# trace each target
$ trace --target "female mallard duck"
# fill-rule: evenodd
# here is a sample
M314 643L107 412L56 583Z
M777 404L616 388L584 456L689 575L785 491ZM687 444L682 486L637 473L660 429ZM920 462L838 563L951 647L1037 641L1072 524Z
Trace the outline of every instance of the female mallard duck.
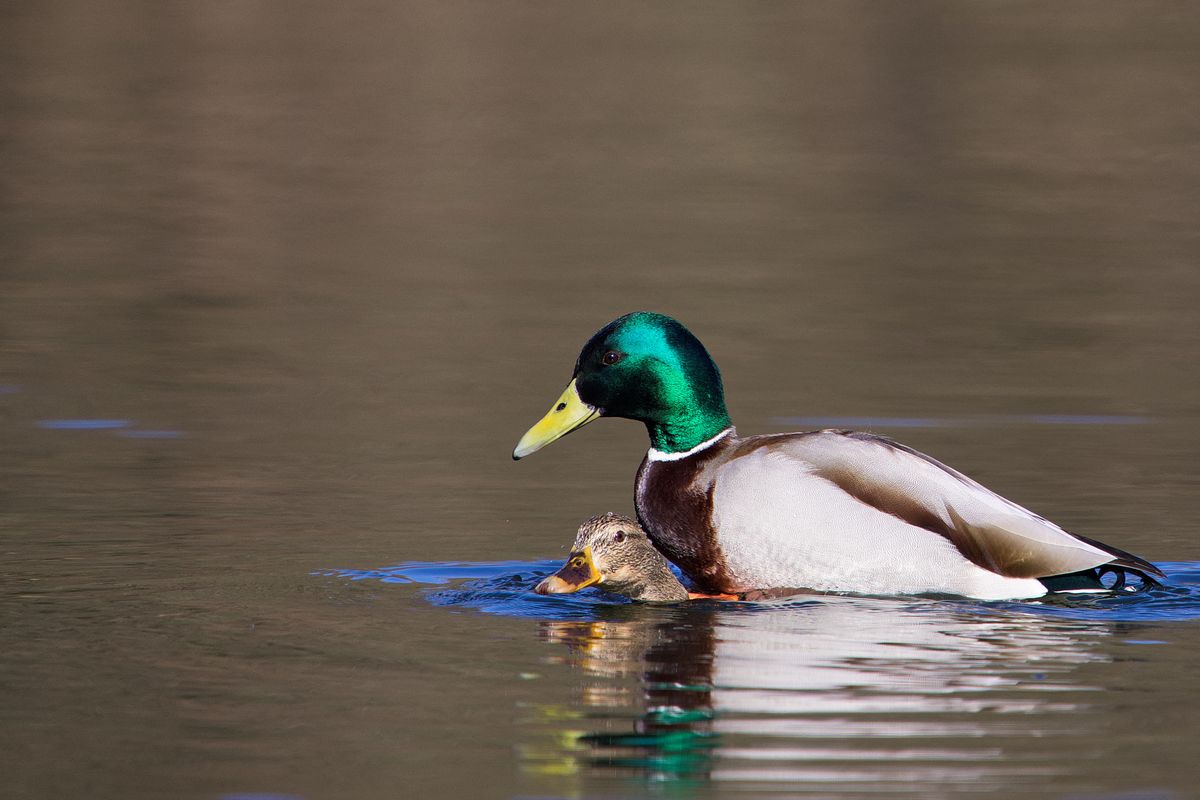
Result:
M655 548L636 520L610 513L590 518L579 527L571 553L563 567L555 574L544 579L534 588L538 594L563 594L575 592L592 585L635 600L651 602L681 602L698 596L690 593L669 569L666 559Z
M652 443L636 475L636 514L656 547L701 589L715 594L781 587L877 594L947 593L984 599L1032 598L1062 589L1100 589L1103 572L1134 573L1150 584L1164 574L1151 563L1116 548L1072 534L925 455L878 435L833 430L739 437L725 407L720 372L702 344L680 322L662 315L639 311L619 318L598 331L583 347L568 386L550 411L523 436L512 454L518 460L603 415L643 421Z

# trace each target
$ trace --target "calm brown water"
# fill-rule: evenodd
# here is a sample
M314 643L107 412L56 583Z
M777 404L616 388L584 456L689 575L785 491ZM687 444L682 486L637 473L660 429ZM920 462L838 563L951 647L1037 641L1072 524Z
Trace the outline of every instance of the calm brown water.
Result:
M106 4L7 4L0 20L0 796L19 798L764 797L1194 797L1200 649L1200 311L1200 11L1185 3L863 3L700 5L476 3ZM599 597L534 598L527 587L564 552L580 519L602 510L627 511L646 436L634 423L603 421L516 465L510 448L559 393L584 339L615 315L642 307L677 315L702 338L723 368L732 414L743 432L784 430L851 416L936 456L1067 527L1167 564L1176 588L1157 597L1057 606L828 597L765 607L636 608Z

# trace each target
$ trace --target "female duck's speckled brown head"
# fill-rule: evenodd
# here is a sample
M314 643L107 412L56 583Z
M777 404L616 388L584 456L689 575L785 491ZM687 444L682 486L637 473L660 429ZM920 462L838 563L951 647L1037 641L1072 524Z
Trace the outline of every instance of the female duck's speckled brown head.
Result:
M635 520L611 512L588 519L579 527L569 559L560 570L537 585L535 591L540 594L561 594L572 593L591 585L640 601L655 602L675 602L689 600L688 592L671 571L665 558L656 550L646 534Z

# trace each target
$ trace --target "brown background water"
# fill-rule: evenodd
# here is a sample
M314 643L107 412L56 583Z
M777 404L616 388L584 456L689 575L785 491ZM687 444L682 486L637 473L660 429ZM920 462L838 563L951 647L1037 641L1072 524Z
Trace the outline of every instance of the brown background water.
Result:
M579 519L603 510L627 511L645 436L633 423L602 421L518 465L508 459L515 440L561 391L581 342L616 314L645 307L679 316L710 348L724 372L732 414L744 433L804 427L796 416L940 419L892 433L1071 529L1142 554L1197 582L1200 316L1200 9L1175 2L686 4L582 3L68 3L7 3L0 19L0 795L16 797L163 797L872 796L1193 797L1200 629L1194 601L1067 613L927 601L830 598L759 611L700 606L664 609L528 598L527 582L562 554ZM1039 424L1027 415L1108 415L1128 424ZM400 563L432 562L422 583L387 582L415 572ZM116 420L111 428L63 429L59 420ZM474 576L455 562L498 562Z

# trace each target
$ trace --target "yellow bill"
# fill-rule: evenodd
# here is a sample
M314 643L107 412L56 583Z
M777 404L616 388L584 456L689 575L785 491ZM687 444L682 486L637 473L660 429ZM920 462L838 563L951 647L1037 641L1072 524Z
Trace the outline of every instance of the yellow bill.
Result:
M513 459L518 460L536 451L597 418L600 411L581 400L576 387L576 382L573 378L562 394L546 415L528 430L520 440L513 452Z
M535 592L542 594L560 594L573 593L602 581L604 576L596 568L590 547L586 547L580 552L572 553L562 568L554 575L547 577L535 587Z

